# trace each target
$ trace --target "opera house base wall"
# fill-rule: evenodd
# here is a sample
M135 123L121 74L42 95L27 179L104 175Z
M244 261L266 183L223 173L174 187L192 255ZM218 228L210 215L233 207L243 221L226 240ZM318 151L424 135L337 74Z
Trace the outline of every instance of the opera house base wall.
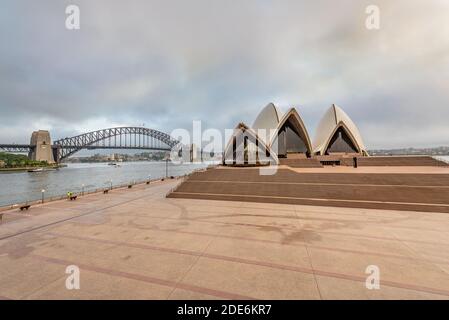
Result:
M282 165L286 165L295 168L319 168L323 166L317 158L299 158L295 159L287 158L283 158L279 159L279 164Z
M448 163L441 161L429 156L378 156L368 157L357 154L334 154L321 156L319 155L308 158L301 155L288 156L287 158L279 158L279 165L289 166L293 168L319 168L328 165L354 166L354 157L357 157L357 166L394 166L398 166L423 167L427 166L434 167L449 167ZM234 164L230 163L225 166L246 167L268 166L268 163L244 164Z
M358 165L361 166L437 166L448 167L449 164L429 156L375 156L371 157L358 157ZM343 158L342 164L352 166L352 158Z

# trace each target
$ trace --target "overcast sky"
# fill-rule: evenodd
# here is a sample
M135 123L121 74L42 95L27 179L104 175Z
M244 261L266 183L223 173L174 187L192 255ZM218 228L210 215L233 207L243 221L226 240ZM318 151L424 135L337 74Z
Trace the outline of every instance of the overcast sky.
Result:
M343 108L358 126L368 148L449 145L449 0L381 0L272 1L182 0L140 1L88 0L84 1L38 0L2 0L0 6L0 143L28 142L32 131L38 129L50 129L53 139L117 125L142 125L167 132L177 128L191 129L193 120L202 120L205 128L233 128L240 121L251 124L260 109L271 101L285 109L290 106L298 107L312 138L321 116L333 102ZM71 32L65 28L65 7L70 4L77 4L81 11L81 30ZM380 7L380 30L369 30L365 28L366 8L370 3Z

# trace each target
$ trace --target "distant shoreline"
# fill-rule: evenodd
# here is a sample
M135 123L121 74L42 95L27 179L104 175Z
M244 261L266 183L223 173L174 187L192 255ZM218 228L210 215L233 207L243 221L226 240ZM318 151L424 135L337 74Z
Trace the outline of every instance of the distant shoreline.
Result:
M0 168L0 173L5 172L25 172L29 170L33 170L41 168L46 169L57 169L62 167L66 167L66 165L62 164L54 164L56 165L38 166L30 166L22 167L4 168Z

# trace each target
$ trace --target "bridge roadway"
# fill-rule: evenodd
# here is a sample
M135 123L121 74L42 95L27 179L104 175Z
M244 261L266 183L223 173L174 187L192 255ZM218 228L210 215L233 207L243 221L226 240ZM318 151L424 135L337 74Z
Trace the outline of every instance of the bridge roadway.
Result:
M94 149L132 149L149 150L153 150L170 151L171 149L170 148L148 147L140 147L118 146L87 146L83 149L89 149L87 150ZM0 150L3 150L9 152L18 152L22 153L28 152L32 149L36 147L35 146L23 144L0 144ZM64 146L60 148L72 149L76 147L77 146ZM57 145L52 145L52 148L59 148L59 146Z
M27 144L0 144L0 150L2 150L8 152L18 152L20 153L25 152L29 152L29 151L36 146L34 146Z

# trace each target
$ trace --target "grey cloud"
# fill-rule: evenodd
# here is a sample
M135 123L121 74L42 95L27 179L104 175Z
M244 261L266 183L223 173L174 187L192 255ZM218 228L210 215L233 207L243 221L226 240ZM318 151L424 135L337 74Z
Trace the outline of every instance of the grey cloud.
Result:
M169 132L177 127L190 128L192 120L203 120L205 127L233 128L239 120L251 123L258 111L271 100L285 107L292 105L298 106L312 136L319 118L332 103L338 103L357 123L369 147L423 146L449 143L448 108L449 31L446 13L449 5L441 1L375 1L381 7L381 31L368 31L364 26L365 8L371 1L348 0L340 1L246 1L240 2L200 0L186 1L18 1L3 2L0 17L0 141L27 141L31 130L44 126L57 138L103 125L142 124ZM81 31L69 31L64 28L65 6L72 3L81 6Z

